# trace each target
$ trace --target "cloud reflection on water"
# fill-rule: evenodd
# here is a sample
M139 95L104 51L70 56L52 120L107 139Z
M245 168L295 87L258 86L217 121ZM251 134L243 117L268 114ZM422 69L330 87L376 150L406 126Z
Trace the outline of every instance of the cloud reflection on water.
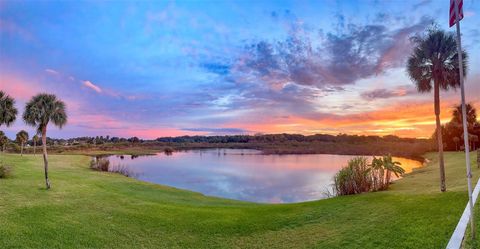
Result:
M125 165L138 173L136 178L146 181L175 187L200 192L206 195L256 202L279 203L287 203L314 200L323 198L327 188L331 186L333 175L353 157L344 155L263 155L254 150L210 149L190 151L176 152L171 155L160 153L154 156L141 156L136 158L115 156L109 156L112 165ZM400 158L394 159L400 161L407 172L422 165L418 161Z

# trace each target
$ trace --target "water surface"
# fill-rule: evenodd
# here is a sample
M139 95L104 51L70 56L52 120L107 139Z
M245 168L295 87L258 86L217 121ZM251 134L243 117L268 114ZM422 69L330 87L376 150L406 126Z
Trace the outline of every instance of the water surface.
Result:
M336 172L354 156L318 154L308 155L264 155L255 150L235 149L209 149L178 152L168 155L162 153L152 156L108 156L109 160L114 167L119 165L127 168L135 173L135 177L141 180L199 192L207 195L247 201L267 203L288 203L315 200L325 198L327 189L331 189L332 179ZM402 158L393 158L402 163L402 167L408 172L417 167L421 166L421 162Z

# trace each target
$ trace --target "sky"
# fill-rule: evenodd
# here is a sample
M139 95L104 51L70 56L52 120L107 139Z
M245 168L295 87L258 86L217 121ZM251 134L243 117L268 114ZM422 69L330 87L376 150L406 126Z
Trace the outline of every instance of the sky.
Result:
M50 126L48 136L60 138L104 135L150 139L166 136L276 133L327 134L395 135L403 137L430 137L434 130L433 93L419 94L406 72L405 62L412 50L410 37L421 34L434 23L439 28L454 32L448 25L449 0L380 0L262 1L0 1L0 89L15 98L20 115L28 99L36 94L44 92L55 94L67 104L68 124L61 129ZM464 19L462 23L462 45L469 55L466 84L467 100L480 108L480 0L464 0ZM442 122L449 122L452 107L460 102L460 91L442 92ZM20 116L11 127L0 127L11 137L22 128L32 134L36 130L24 124Z

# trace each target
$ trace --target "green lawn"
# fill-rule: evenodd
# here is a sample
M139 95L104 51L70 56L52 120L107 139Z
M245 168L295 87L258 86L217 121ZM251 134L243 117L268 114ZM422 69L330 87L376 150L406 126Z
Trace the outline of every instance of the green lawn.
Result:
M116 174L91 171L88 167L89 157L77 155L60 155L50 156L50 168L52 189L48 191L44 189L42 156L0 155L0 159L14 167L13 177L0 180L0 248L225 248L444 248L467 202L463 153L446 153L447 193L440 193L438 172L434 153L425 156L433 161L427 166L396 182L389 191L342 197L306 203L279 205L264 205L207 197L197 193L142 182ZM480 171L474 166L475 183Z

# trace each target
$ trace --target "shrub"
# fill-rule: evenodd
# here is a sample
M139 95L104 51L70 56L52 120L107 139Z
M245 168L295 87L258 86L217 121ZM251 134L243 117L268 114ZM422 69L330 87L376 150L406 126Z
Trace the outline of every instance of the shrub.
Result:
M96 160L94 159L93 158L90 164L90 168L95 170L102 171L109 171L109 168L110 162L108 159L104 158L96 158Z
M172 154L174 151L174 149L170 147L166 147L164 150L164 153L167 155L172 155Z
M398 177L404 174L405 170L400 167L401 163L393 161L392 157L390 155L379 158L373 157L372 163L368 165L366 157L356 157L350 160L347 166L343 167L334 177L334 190L337 195L347 195L358 194L364 192L386 190L391 183L391 177L392 173Z
M355 157L349 161L347 166L342 168L334 177L334 184L337 195L347 195L356 194L369 191L372 185L372 179L370 175L370 168L367 162L367 158L363 157Z
M0 178L6 178L11 176L11 171L12 171L10 166L5 165L2 163L0 163Z

